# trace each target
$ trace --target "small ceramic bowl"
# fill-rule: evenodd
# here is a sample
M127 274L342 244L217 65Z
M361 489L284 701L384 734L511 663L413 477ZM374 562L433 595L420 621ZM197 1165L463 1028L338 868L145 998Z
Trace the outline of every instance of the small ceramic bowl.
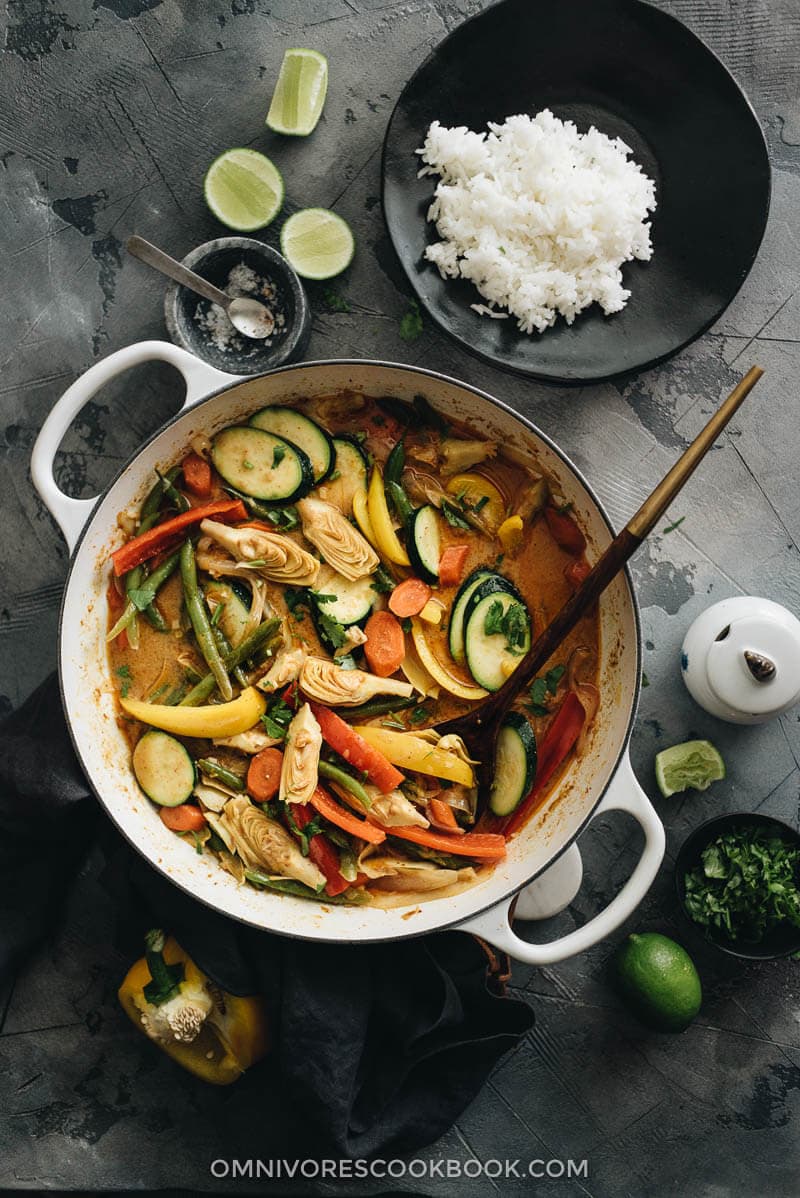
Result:
M171 340L217 368L234 374L253 375L299 360L305 351L310 334L311 314L305 291L296 273L282 255L264 243L248 237L231 236L219 238L196 247L183 260L183 264L222 290L234 294L246 294L265 303L276 317L276 328L271 336L263 340L251 340L235 331L219 308L186 288L172 282L167 290L164 303L166 325ZM243 278L246 288L236 288Z
M800 950L800 928L787 924L779 925L767 932L760 942L755 943L731 939L723 933L713 929L705 929L692 920L685 906L685 874L700 862L700 855L712 840L733 828L745 826L754 830L762 828L778 833L785 839L800 846L800 834L783 821L757 813L741 812L723 815L707 821L692 832L681 846L675 861L675 883L681 911L695 932L706 935L706 939L725 954L745 960L767 960L786 956Z

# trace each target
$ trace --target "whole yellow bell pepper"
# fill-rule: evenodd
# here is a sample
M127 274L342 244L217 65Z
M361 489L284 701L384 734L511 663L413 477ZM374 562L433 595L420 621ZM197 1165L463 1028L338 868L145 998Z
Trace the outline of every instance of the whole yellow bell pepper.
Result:
M118 991L120 1004L137 1028L181 1066L202 1080L217 1085L227 1085L237 1080L247 1068L265 1056L268 1049L267 1020L263 1000L257 996L237 997L221 990L204 975L172 937L166 938L160 929L152 929L145 938L146 953L129 971Z
M178 736L209 738L233 736L246 731L254 726L266 709L266 699L255 687L247 687L236 699L226 703L197 707L175 706L152 704L132 699L120 698L120 704L127 714L142 722Z

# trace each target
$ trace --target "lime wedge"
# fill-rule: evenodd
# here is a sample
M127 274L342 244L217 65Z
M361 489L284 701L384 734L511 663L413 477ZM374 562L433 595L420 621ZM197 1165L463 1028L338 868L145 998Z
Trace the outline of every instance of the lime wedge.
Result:
M258 152L247 148L235 148L225 152L212 163L205 177L204 186L205 199L212 213L226 226L240 232L254 231L268 225L278 213L283 203L284 189L282 176L270 159Z
M266 121L268 127L278 133L299 136L307 136L314 130L321 114L326 97L328 77L328 64L325 56L312 49L293 48L285 51Z
M667 797L690 788L702 791L707 789L713 781L723 779L726 773L724 762L718 750L708 740L694 740L673 746L658 753L655 759L655 770L657 783L662 794Z
M283 225L280 240L282 252L299 275L307 279L318 280L327 279L339 274L350 264L355 250L355 242L349 226L341 217L331 211L320 208L310 208L294 213Z

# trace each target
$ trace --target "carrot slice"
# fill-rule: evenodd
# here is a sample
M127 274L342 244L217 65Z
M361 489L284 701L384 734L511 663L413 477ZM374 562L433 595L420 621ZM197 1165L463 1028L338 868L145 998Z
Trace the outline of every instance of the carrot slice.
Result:
M317 786L309 801L318 812L336 826L349 834L376 845L381 843L386 839L386 834L382 829L351 814L334 801L321 786Z
M442 551L439 562L439 581L442 586L457 585L461 580L466 559L469 552L469 545L450 545Z
M371 671L379 677L388 677L399 669L405 657L405 639L402 627L396 617L387 611L379 611L372 614L365 624L364 631L367 639L364 645L365 656Z
M451 807L443 800L433 797L428 800L428 814L430 822L438 829L462 836L466 832L458 823Z
M214 518L225 523L235 523L247 520L247 512L241 500L226 499L192 508L160 523L143 533L133 538L111 555L115 575L121 576L160 552L171 539L206 518Z
M252 757L248 768L246 785L251 798L256 802L262 803L269 801L278 793L283 762L283 753L275 747L268 747Z
M206 819L202 811L194 804L185 803L172 808L162 807L158 810L160 817L165 826L171 830L177 832L200 831L206 824Z
M323 738L336 752L359 771L364 772L373 783L384 793L388 793L399 786L404 780L404 776L379 750L375 749L348 724L335 713L317 703L311 703L312 711L320 726Z
M550 532L557 544L568 552L577 556L582 555L586 547L585 537L575 521L567 512L559 510L551 505L547 505L544 510L545 518Z
M400 619L406 618L417 615L421 612L432 595L432 590L425 582L416 578L408 578L395 587L389 598L388 605L391 612Z
M192 452L183 460L182 467L183 478L186 486L195 496L202 498L208 498L212 491L212 473L210 464L197 453Z
M505 856L506 850L505 838L500 834L474 832L458 837L439 832L435 832L415 826L392 827L388 830L392 836L443 852L483 860L500 860Z

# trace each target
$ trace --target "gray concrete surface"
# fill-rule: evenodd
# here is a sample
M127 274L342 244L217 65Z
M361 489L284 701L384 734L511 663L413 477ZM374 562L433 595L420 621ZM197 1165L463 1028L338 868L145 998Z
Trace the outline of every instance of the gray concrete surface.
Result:
M163 335L160 285L123 253L124 236L135 230L179 255L220 230L203 204L200 183L209 160L232 144L274 151L287 179L289 206L334 206L353 226L360 246L352 270L331 289L350 305L342 312L326 288L313 288L314 330L309 356L363 355L412 361L471 380L519 407L560 442L589 476L618 524L701 425L737 374L757 360L768 374L670 515L681 526L655 535L633 565L644 617L647 679L633 741L633 764L653 797L652 758L659 747L697 735L713 738L729 763L728 779L705 795L655 801L668 829L668 852L660 877L630 927L675 930L671 862L686 832L713 812L755 807L798 824L800 714L751 730L722 725L691 704L680 683L677 652L687 625L705 605L730 594L761 592L800 611L797 384L800 367L800 87L800 13L795 0L660 0L707 40L744 84L765 126L775 171L774 205L760 259L738 298L712 331L672 363L622 384L561 393L500 374L462 354L429 326L412 345L398 335L409 297L383 228L378 196L380 144L393 101L420 57L481 0L7 0L0 77L0 449L4 503L0 544L0 708L10 710L52 669L66 553L58 531L31 489L27 466L35 434L59 393L96 358L140 338ZM724 961L681 933L697 958L706 991L702 1014L682 1037L646 1033L621 1007L605 981L605 967L620 935L581 957L550 969L514 968L513 987L536 1008L537 1027L426 1159L587 1158L588 1176L579 1180L442 1180L325 1184L323 1192L364 1193L394 1188L437 1195L622 1195L788 1196L800 1191L796 1124L800 1108L800 985L795 961L749 966ZM247 1092L199 1095L131 1029L116 1006L115 989L125 965L108 945L109 918L91 861L74 892L63 931L0 1000L0 1185L10 1188L255 1190L254 1182L212 1180L211 1159L280 1155L280 1111L254 1111ZM73 494L92 495L179 402L179 384L167 369L152 368L122 381L86 408L63 445L59 479ZM330 56L331 82L323 123L313 140L276 144L262 125L272 83L284 48L309 43ZM570 929L599 909L629 872L639 848L638 833L621 818L598 821L582 842L587 880L573 906L536 937ZM310 1192L312 1184L261 1181L261 1190Z

